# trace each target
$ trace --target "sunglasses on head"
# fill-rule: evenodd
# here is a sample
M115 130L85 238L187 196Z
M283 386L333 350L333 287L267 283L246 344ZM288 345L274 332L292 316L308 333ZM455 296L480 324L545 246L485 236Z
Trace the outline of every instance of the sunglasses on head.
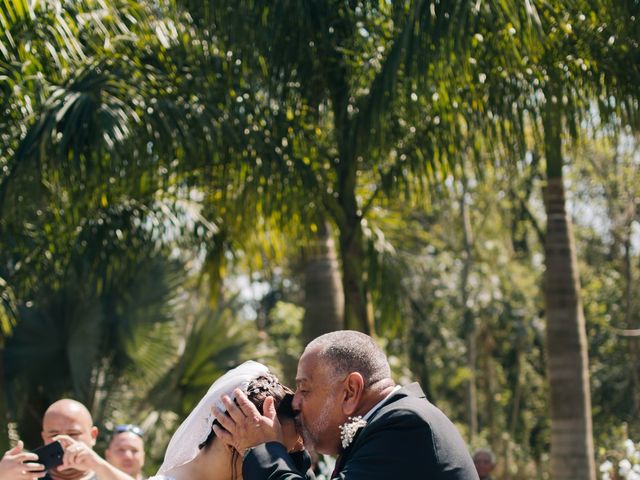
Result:
M144 433L142 429L138 425L130 424L122 424L114 427L113 432L114 435L119 433L130 432L142 438Z

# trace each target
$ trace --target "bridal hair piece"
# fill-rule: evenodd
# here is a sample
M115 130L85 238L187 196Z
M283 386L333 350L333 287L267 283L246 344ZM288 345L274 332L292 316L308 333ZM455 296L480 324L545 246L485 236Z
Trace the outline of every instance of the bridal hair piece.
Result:
M229 371L216 380L202 399L174 434L171 439L166 451L164 461L157 473L159 475L192 461L197 455L199 451L199 445L205 441L211 432L214 419L210 409L215 405L219 410L226 411L220 399L223 395L228 395L233 400L233 392L237 387L245 392L250 382L269 372L267 367L255 361L248 361Z

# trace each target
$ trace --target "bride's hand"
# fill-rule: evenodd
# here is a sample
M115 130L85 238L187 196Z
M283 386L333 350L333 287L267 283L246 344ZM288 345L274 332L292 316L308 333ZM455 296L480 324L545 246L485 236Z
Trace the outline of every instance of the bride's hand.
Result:
M213 429L217 437L227 444L233 446L242 456L248 448L264 443L272 441L283 443L282 428L278 420L273 397L265 397L262 415L256 407L241 390L237 389L234 392L237 404L227 396L222 396L222 401L226 408L226 412L222 412L215 407L212 408L212 413L222 428L214 424Z

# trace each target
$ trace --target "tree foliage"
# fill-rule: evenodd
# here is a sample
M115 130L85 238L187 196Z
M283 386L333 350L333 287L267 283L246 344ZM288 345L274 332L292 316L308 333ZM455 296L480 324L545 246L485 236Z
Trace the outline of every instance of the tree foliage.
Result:
M626 375L625 361L637 362L637 305L632 287L637 271L637 147L639 66L638 1L567 2L297 1L169 2L13 0L0 4L0 192L0 380L7 395L9 418L28 442L35 442L40 413L49 401L70 393L91 406L99 422L136 420L157 428L152 457L161 452L168 433L218 374L243 358L262 358L290 378L299 340L303 284L298 253L316 242L318 233L334 230L341 271L347 326L380 334L400 378L419 378L429 395L462 425L474 446L488 442L501 456L500 470L512 478L545 478L550 436L545 384L544 305L540 288L546 232L541 183L570 172L573 205L612 220L603 226L574 210L590 351L596 440L600 446L617 444L607 425L628 422L631 435L638 432L640 378ZM237 290L248 286L270 284L270 292L249 302ZM572 139L596 138L573 152ZM54 376L40 365L57 365Z

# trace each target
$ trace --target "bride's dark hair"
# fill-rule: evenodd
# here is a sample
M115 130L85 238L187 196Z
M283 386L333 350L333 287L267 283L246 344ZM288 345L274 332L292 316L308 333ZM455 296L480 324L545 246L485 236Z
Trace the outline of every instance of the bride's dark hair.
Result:
M270 373L265 373L249 383L245 391L248 398L256 407L260 413L262 412L264 401L268 396L274 397L274 404L279 417L294 418L295 414L292 407L293 396L294 392L288 387L280 383L277 377ZM198 446L200 449L207 448L213 441L215 434L212 429L206 440ZM214 424L224 428L215 420Z
M274 397L274 403L278 416L293 419L295 415L292 405L293 396L294 392L288 387L280 383L277 377L270 373L265 373L249 383L245 391L248 398L256 407L260 413L262 412L264 401L269 396ZM232 452L231 464L232 470L232 479L237 479L236 462L239 453L234 449ZM206 449L212 444L215 434L212 429L206 440L199 445L199 449ZM224 428L215 420L214 424Z

